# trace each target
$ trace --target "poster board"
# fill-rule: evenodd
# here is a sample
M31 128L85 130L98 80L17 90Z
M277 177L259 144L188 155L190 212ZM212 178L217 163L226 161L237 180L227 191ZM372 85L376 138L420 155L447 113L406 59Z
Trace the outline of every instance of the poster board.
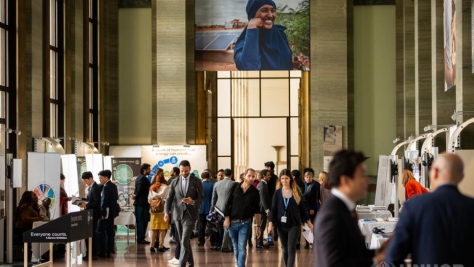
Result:
M117 186L119 192L118 197L118 201L120 206L126 206L130 204L130 196L134 191L134 182L136 178L140 173L141 162L141 158L117 158L113 157L111 161L112 167L111 165L112 176L114 177L113 181Z
M391 199L394 183L391 182L391 159L394 157L392 156L379 155L379 160L377 180L375 199L375 206L382 206L387 207L391 203Z
M39 203L47 196L51 199L51 219L55 219L59 217L60 180L60 163L61 161L60 154L54 153L46 153L28 152L28 167L27 171L28 175L28 183L27 187L29 191L33 191L38 197Z
M191 165L191 171L195 176L199 178L202 171L207 168L206 153L206 145L191 145L189 146L142 146L142 162L150 164L152 167L152 172L150 173L149 180L151 180L155 170L159 168L163 168L165 177L168 178L173 167L178 167L181 160L188 160Z

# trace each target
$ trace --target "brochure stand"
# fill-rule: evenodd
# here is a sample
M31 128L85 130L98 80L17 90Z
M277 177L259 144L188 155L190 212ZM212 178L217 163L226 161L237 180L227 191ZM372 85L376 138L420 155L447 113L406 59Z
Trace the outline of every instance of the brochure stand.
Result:
M50 243L50 261L41 264L35 265L35 267L44 266L53 266L53 243L67 243L66 248L66 265L67 267L71 266L71 242L89 238L88 239L89 245L88 254L88 258L92 259L92 247L93 225L93 221L92 210L83 210L85 211L74 212L70 213L43 225L23 233L24 249L24 267L28 266L28 243ZM92 260L89 261L88 267L92 267Z

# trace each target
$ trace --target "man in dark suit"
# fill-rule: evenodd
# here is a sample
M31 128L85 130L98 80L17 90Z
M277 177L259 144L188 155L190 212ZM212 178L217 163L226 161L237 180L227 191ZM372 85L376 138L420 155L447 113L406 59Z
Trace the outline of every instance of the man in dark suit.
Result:
M210 180L210 172L203 172L201 175L201 180L202 182L204 199L200 209L199 216L199 220L198 239L199 241L198 246L204 246L205 241L205 237L206 227L208 224L206 217L209 213L211 206L212 196L214 185Z
M87 198L83 199L88 202L82 202L81 207L85 209L93 209L93 227L94 233L93 231L92 246L92 255L93 259L99 255L100 249L100 241L99 237L97 233L97 225L100 217L101 194L103 186L98 184L94 181L93 176L91 172L84 172L82 175L82 179L88 187L88 191ZM88 260L87 255L82 259ZM85 243L88 245L88 242Z
M185 160L180 162L180 172L181 176L171 182L168 196L165 203L165 211L164 220L169 221L170 219L169 214L173 206L172 217L177 228L179 239L181 243L181 249L179 259L179 266L185 267L187 262L190 266L194 266L194 261L190 243L190 238L195 224L198 218L199 209L203 200L203 187L201 181L191 173L191 167L189 161Z
M271 175L270 179L267 183L268 190L271 200L273 197L274 193L276 190L276 185L278 180L278 176L274 173L275 165L273 161L268 161L270 162L265 162L264 165L267 170L270 171ZM273 236L273 241L276 242L278 241L278 231L274 231Z
M263 179L257 184L257 190L259 191L260 201L260 210L261 214L260 219L261 217L260 224L256 227L259 227L262 234L257 238L256 243L256 248L264 248L268 250L269 246L263 244L263 233L265 230L267 222L267 218L270 216L271 200L268 190L267 183L270 179L271 175L270 171L266 170L262 170L260 173L260 177Z
M150 182L147 177L150 173L150 164L145 163L140 166L140 173L137 177L135 181L135 188L133 197L134 199L134 204L137 229L137 244L149 244L150 242L145 240L147 227L150 220L149 206L148 197L150 186Z
M114 220L118 215L119 209L118 202L118 193L117 186L110 181L111 174L111 170L104 170L99 172L99 177L100 181L104 186L101 193L100 218L97 231L100 237L101 243L101 251L99 255L101 257L110 257L110 255L114 250L114 237L115 233L114 224Z
M474 218L474 199L464 195L459 191L458 186L464 175L464 168L462 160L456 154L442 154L436 159L431 168L430 175L431 193L415 197L406 202L400 214L399 221L396 226L393 237L389 242L386 255L385 262L390 266L404 266L404 261L408 254L411 254L412 266L474 266L474 260L471 247L467 246L474 240L474 229L472 225Z
M322 207L315 221L314 232L314 241L313 246L315 258L314 266L317 267L368 267L372 265L374 253L366 248L364 238L358 226L357 220L357 216L355 212L356 202L363 198L367 193L369 183L369 179L366 173L366 168L364 163L365 159L364 155L353 151L341 150L334 155L329 167L329 183L332 188L332 195Z

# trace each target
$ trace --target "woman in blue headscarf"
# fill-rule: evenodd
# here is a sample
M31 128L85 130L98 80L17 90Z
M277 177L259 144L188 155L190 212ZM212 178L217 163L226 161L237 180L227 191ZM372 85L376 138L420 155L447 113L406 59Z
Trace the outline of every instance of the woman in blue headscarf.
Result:
M249 0L246 7L249 23L240 36L237 41L234 50L234 59L237 69L242 70L289 70L293 69L292 60L292 53L286 36L284 32L286 28L280 25L274 25L276 14L276 4L271 0Z

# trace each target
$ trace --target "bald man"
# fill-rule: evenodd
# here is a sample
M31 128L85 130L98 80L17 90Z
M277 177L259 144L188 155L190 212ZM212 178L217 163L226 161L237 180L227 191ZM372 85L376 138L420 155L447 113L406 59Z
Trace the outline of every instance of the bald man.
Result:
M474 240L474 199L460 193L458 186L464 175L464 168L462 160L456 154L442 154L435 161L430 172L430 178L432 193L417 196L406 202L400 216L399 221L396 226L394 235L387 248L385 263L389 266L404 266L404 261L408 254L411 254L412 266L474 266L474 253L470 245Z

